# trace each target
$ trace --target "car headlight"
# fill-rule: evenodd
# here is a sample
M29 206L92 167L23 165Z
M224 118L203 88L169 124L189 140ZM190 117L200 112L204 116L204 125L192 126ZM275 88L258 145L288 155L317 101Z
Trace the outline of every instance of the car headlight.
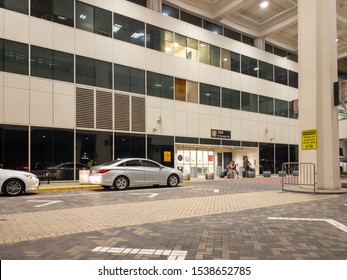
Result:
M30 179L38 178L34 175L27 174L27 175L24 176Z

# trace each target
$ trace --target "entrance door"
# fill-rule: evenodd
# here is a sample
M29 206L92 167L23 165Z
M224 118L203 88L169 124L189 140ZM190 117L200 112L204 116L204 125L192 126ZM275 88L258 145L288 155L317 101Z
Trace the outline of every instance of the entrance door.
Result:
M214 151L198 150L178 150L176 159L177 161L177 168L183 171L183 173L189 173L192 178L204 175L207 173L214 173Z
M224 162L224 169L228 163L229 164L232 160L232 153L230 152L224 152L223 156Z

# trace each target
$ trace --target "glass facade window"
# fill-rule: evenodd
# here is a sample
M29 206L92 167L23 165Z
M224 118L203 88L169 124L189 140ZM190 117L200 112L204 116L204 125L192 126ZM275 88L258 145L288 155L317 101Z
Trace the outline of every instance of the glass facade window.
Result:
M187 40L187 50L186 59L194 61L198 61L198 40L193 39L188 37Z
M277 173L282 170L282 164L289 161L289 146L286 144L275 144L275 173Z
M20 13L24 14L28 14L28 0L0 0L0 8L5 8L5 9Z
M241 73L255 77L257 77L258 69L258 61L255 59L247 56L241 55Z
M193 15L190 14L183 11L181 11L180 14L180 18L181 20L194 25L200 27L202 27L202 19Z
M200 104L202 104L220 107L220 87L215 86L206 84L200 83Z
M225 28L224 29L224 36L237 41L241 42L241 33L237 32L236 31Z
M145 71L140 69L130 67L122 65L116 64L114 66L114 88L117 90L142 94L145 94Z
M112 64L108 62L102 61L80 56L76 56L76 83L105 88L112 89Z
M275 115L277 116L284 117L288 117L289 115L289 107L288 102L283 100L275 99Z
M175 78L175 100L184 101L186 101L186 93L187 83L185 79L183 79Z
M145 24L142 22L122 15L114 13L113 37L115 39L123 41L144 47L145 45Z
M53 129L49 128L37 127L31 127L30 139L31 147L31 160L30 169L33 170L44 170L45 168L54 166L63 163L74 162L74 134L73 130Z
M147 7L147 0L126 0L128 1L141 6L146 7Z
M35 46L31 45L31 75L33 76L45 78L70 82L74 82L74 71L73 73L74 65L74 59L72 54L65 53Z
M282 57L285 58L287 57L287 53L286 51L276 47L275 48L274 46L273 51L274 54Z
M108 37L112 37L112 12L77 1L76 4L76 28L91 32Z
M169 16L174 18L179 19L179 10L170 6L166 5L167 4L162 4L162 14L166 16Z
M174 54L173 33L173 32L165 30L149 24L147 24L146 29L146 44L147 48L148 48L163 52L171 55Z
M288 83L288 79L287 77L288 73L287 69L282 68L277 66L275 66L275 82L278 83L285 85L289 84Z
M187 102L196 103L200 102L199 101L199 86L197 82L187 81Z
M16 42L7 40L2 40L3 44L3 70L6 72L14 73L18 74L27 75L29 74L29 62L28 45L26 44Z
M265 51L271 53L273 53L273 46L267 43L265 43Z
M173 167L174 167L174 153L175 155L174 146L174 137L172 136L166 136L148 135L147 138L147 158L151 159L160 163L166 166ZM170 159L163 155L165 154L163 153L168 154L169 151L170 153Z
M289 70L289 86L291 87L298 88L298 74L299 73L295 72Z
M242 35L242 43L250 45L250 46L254 46L254 38L248 37L250 36Z
M174 46L174 55L178 57L180 57L186 59L187 57L187 38L184 36L176 33L175 35Z
M218 34L222 35L223 33L223 28L220 26L209 21L205 20L203 20L203 28L212 32L216 34Z
M296 54L290 53L288 51L287 55L287 59L292 60L290 61L298 62L298 56Z
M221 67L224 69L229 70L240 73L240 55L236 53L223 49L221 51Z
M241 109L244 111L246 111L258 113L258 95L252 94L253 93L242 92L241 95Z
M115 159L120 158L127 158L134 157L145 158L146 156L145 152L146 150L145 139L145 135L135 134L130 134L116 133L114 137L115 139L115 148L114 157Z
M274 144L270 143L259 143L259 170L260 174L263 174L263 171L269 171L272 173L274 173L274 157L275 159L274 152Z
M202 63L210 65L211 60L210 53L210 45L206 43L202 42L200 42L199 47L199 62Z
M274 99L269 97L263 96L259 96L259 113L267 114L269 115L273 115L274 113Z
M273 65L262 61L259 61L259 78L270 81L273 81Z
M224 88L222 88L222 107L227 108L233 109L240 110L240 91Z
M169 99L173 99L173 77L156 73L147 71L147 95L165 98Z
M74 0L31 0L31 16L32 16L54 22L72 27L74 26Z
M28 127L20 126L15 126L7 125L1 126L0 124L0 131L3 131L0 135L2 138L0 141L1 145L0 148L2 156L0 164L1 162L6 169L25 170L29 170L29 160L28 156L29 152Z
M211 54L211 65L216 67L220 67L220 48L216 46L212 45L210 46Z
M4 71L4 40L0 38L0 71Z

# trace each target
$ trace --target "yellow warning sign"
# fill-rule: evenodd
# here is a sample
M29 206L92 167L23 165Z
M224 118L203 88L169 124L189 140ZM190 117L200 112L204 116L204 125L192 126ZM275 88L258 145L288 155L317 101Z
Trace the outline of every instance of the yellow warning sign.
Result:
M317 130L315 129L311 129L313 130L306 130L302 131L302 149L305 150L313 150L317 149Z
M171 151L164 151L164 162L171 162Z

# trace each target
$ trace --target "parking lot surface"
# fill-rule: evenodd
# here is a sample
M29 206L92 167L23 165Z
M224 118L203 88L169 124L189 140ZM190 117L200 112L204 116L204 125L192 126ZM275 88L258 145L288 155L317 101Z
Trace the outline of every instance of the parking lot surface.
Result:
M0 221L0 259L87 259L167 260L165 259L188 260L236 259L247 260L295 260L304 259L345 260L347 256L347 194L318 194L282 192L279 178L260 178L202 180L186 182L175 188L159 187L134 188L123 191L105 190L96 186L80 186L76 183L67 188L56 183L42 186L42 190L37 193L14 197L1 196Z

